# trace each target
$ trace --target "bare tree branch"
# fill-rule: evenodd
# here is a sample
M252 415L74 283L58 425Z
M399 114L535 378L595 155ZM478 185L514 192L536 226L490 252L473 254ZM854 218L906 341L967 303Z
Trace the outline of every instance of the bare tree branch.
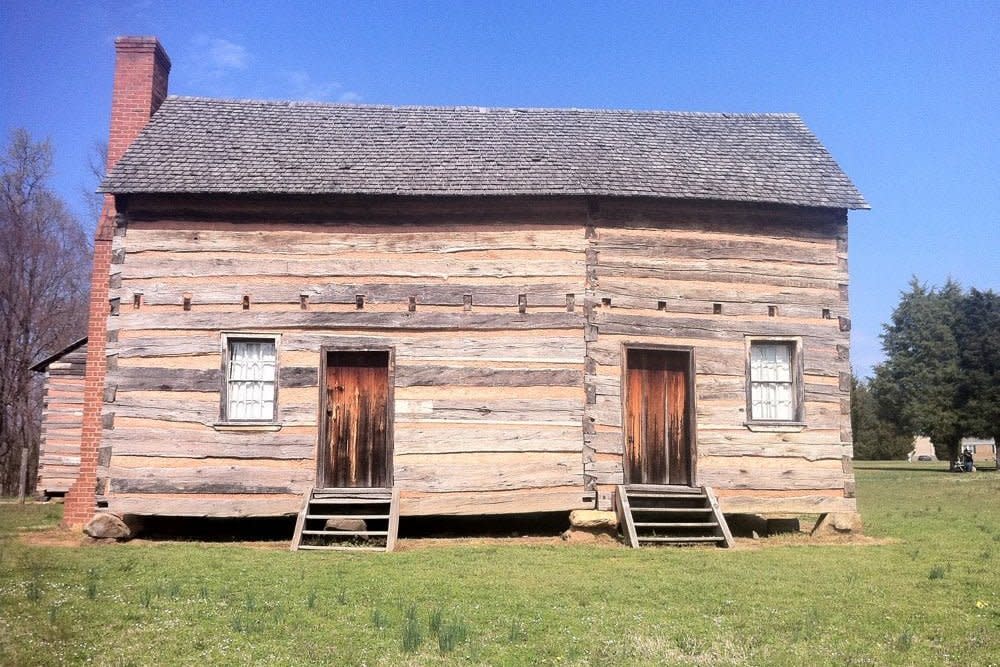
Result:
M79 222L48 186L52 160L52 149L49 141L34 142L24 129L13 131L0 160L0 494L11 494L17 486L21 447L29 446L29 483L32 487L36 475L42 395L39 379L28 369L33 364L84 334L87 308L88 276L91 252L90 239Z

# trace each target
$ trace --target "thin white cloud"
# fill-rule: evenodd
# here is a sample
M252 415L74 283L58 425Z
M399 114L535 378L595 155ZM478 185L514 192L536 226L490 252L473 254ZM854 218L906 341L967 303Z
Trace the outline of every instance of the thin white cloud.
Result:
M216 68L223 69L242 70L246 68L249 60L249 54L246 48L241 45L235 43L221 38L214 38L209 41L208 56L210 61Z
M360 102L361 96L353 91L344 91L341 83L334 81L323 81L314 79L312 75L302 70L287 70L282 72L280 78L284 86L282 97L299 100L316 101L329 101L334 100L344 102Z
M251 59L248 49L242 45L225 39L201 34L194 37L192 41L192 62L197 79L204 80L217 80L222 79L229 75L246 70Z

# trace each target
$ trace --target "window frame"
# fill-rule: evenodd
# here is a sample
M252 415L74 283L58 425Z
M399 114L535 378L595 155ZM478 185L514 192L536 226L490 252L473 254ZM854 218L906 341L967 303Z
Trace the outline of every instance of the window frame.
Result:
M774 428L788 427L799 431L806 425L803 372L804 368L802 339L797 336L749 336L745 336L745 373L746 417L745 426L750 427ZM752 349L754 345L784 345L790 348L790 363L793 409L793 419L767 419L755 418L753 414L753 404Z
M221 358L220 362L221 372L220 413L220 425L237 425L264 426L280 424L279 416L280 370L280 334L252 332L223 332L221 336ZM230 346L231 342L273 342L275 353L273 412L270 418L258 419L234 419L229 417L229 403L228 399L230 360Z

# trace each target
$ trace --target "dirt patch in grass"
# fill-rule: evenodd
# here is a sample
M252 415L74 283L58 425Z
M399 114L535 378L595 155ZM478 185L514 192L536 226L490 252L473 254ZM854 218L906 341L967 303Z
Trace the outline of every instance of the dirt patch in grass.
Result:
M48 528L41 530L33 530L29 529L19 533L17 537L18 541L26 545L40 547L77 547L99 543L79 532L60 528Z
M190 543L233 546L268 551L280 551L289 549L290 543L286 541L257 541L201 542L189 539L152 539L138 538L124 542L93 539L77 531L58 528L49 528L41 530L26 530L18 534L18 541L27 546L46 547L156 546L169 544ZM558 536L486 537L475 537L425 538L406 538L398 540L396 550L401 552L460 547L559 547L572 548L577 545ZM749 551L788 546L878 546L898 543L898 540L857 535L839 535L820 537L812 537L805 532L796 534L787 534L758 539L735 538L735 550ZM610 549L625 549L625 544L608 539L588 542L583 546ZM715 549L715 546L690 546L683 549Z
M783 534L759 539L743 538L735 538L735 548L742 550L758 550L773 547L802 546L876 546L895 544L900 540L888 538L879 538L862 535L833 535L818 537L812 537L806 532L794 534Z

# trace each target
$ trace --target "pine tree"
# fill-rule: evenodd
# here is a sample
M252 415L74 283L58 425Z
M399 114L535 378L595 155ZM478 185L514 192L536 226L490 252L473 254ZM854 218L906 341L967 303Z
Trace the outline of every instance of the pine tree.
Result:
M881 340L887 361L877 366L872 388L878 402L881 416L896 425L900 431L928 436L934 443L939 458L956 459L963 434L963 417L961 390L962 378L960 346L955 331L963 300L962 288L951 279L940 289L929 289L914 278L893 313L889 324L885 325Z

